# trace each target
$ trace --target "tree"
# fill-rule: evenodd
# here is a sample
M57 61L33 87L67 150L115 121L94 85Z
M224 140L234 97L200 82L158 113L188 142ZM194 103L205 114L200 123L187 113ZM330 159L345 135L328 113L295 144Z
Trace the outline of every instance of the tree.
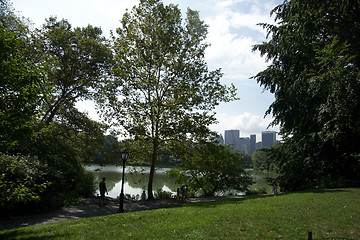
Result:
M80 112L74 107L74 103L79 99L91 98L91 94L102 82L106 65L111 64L111 52L107 47L99 29L89 26L85 28L72 30L67 21L57 22L53 19L46 25L41 33L30 30L27 21L16 15L10 5L5 1L1 1L0 36L0 129L1 174L0 181L1 189L0 199L1 211L13 212L17 209L33 209L61 206L66 198L73 196L88 196L93 193L93 178L85 172L82 166L82 160L90 157L92 149L102 137L104 126L88 118L86 114Z
M254 169L255 170L265 170L269 171L271 163L272 163L270 158L268 154L269 148L260 148L262 149L258 149L252 156L252 158Z
M206 196L212 196L216 193L221 192L225 192L229 190L236 190L246 192L252 183L252 177L243 169L244 161L244 154L239 152L230 150L229 146L218 145L211 142L207 142L191 146L182 149L183 153L181 154L183 161L178 168L170 169L169 176L179 179L177 183L188 184L191 190Z
M360 153L357 144L357 140L360 133L360 102L359 98L360 90L359 74L360 54L360 28L359 1L332 1L328 0L316 1L306 1L290 0L276 7L271 13L276 15L277 25L261 24L272 38L268 41L254 46L254 50L258 50L272 62L267 69L259 73L254 77L258 83L275 94L275 100L265 114L272 114L274 118L273 125L280 124L282 134L285 138L285 144L281 149L287 150L285 155L291 158L286 160L278 159L281 175L291 178L290 172L286 174L289 164L300 166L303 175L308 177L302 179L302 183L287 179L297 187L286 185L292 189L306 188L316 186L335 186L360 183Z
M82 100L94 99L94 96L108 75L108 71L112 63L112 53L109 46L109 42L102 36L102 32L100 28L89 25L86 27L78 27L72 28L71 24L65 19L59 21L51 16L46 22L41 29L36 30L37 37L36 42L36 51L38 62L38 67L43 70L42 83L42 98L39 104L42 110L38 127L42 133L51 134L64 138L65 139L59 139L59 143L65 141L62 146L69 145L76 153L76 155L84 160L91 160L93 157L94 148L99 146L103 139L103 133L105 126L94 121L89 118L86 113L82 113L76 109L75 103ZM37 141L41 141L48 138L38 133L39 138L33 138ZM66 151L69 149L62 149Z
M174 141L184 141L209 136L208 126L216 121L212 110L222 101L230 101L235 99L235 86L228 87L221 85L219 81L222 75L219 69L210 72L204 59L205 50L208 45L204 42L207 32L207 26L199 18L198 12L188 9L186 23L182 22L180 9L172 4L166 6L159 0L141 0L140 5L125 13L122 19L122 26L117 29L117 37L114 42L115 61L114 78L112 82L108 83L106 90L107 100L102 103L110 109L105 115L115 118L119 124L123 126L127 133L138 141L142 141L144 146L150 146L151 168L148 187L148 197L153 199L152 185L155 169L155 165L159 157L159 150Z
M77 101L82 100L93 99L96 92L103 83L108 74L108 70L112 62L112 54L107 40L101 36L102 32L100 28L89 25L82 28L77 27L73 29L70 23L66 20L57 21L56 18L50 17L38 32L40 49L39 56L41 63L46 71L45 79L47 82L45 86L46 94L43 99L44 114L42 117L43 123L50 124L56 116L61 119L67 116L66 111L73 111L74 105Z
M252 157L252 155L248 154L244 154L244 163L243 167L246 168L253 168Z
M26 21L16 15L10 4L5 1L1 1L0 24L0 117L0 151L5 152L17 144L19 140L28 138L32 133L34 125L39 113L39 100L41 97L41 84L40 71L37 69L35 60L31 57L30 50L33 46L31 39L32 37Z

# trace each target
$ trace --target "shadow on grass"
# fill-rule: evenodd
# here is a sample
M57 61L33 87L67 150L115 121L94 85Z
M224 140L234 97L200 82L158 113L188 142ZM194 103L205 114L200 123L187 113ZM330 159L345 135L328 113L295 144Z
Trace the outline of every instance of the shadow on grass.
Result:
M306 190L298 192L288 192L291 193L318 193L322 194L329 193L340 193L351 192L347 189L309 189L311 190Z
M234 198L216 199L211 201L195 202L185 203L181 205L174 207L182 207L187 206L203 208L214 208L220 205L227 204L231 204L233 205L240 204L247 201L255 199L261 199L273 197L275 196L271 195L249 195L251 196L246 196L239 198Z
M332 193L336 194L341 193L351 192L351 190L349 189L343 188L345 189L317 189L300 191L292 192L281 193L276 196L268 194L266 195L251 195L238 198L234 197L235 198L223 198L225 199L218 198L213 200L207 201L192 202L174 206L169 206L172 207L178 207L189 206L200 207L213 208L219 205L221 205L225 203L228 204L239 204L249 200L257 199L261 199L274 197L281 196L285 196L293 194L303 193L307 193L324 194Z
M22 228L24 229L15 229L9 230L2 232L0 232L0 239L5 240L23 239L30 240L34 240L43 239L47 240L63 238L64 239L69 239L69 235L67 234L57 234L49 232L48 231L44 237L42 230L29 230L26 228ZM39 235L40 236L42 237L40 239Z

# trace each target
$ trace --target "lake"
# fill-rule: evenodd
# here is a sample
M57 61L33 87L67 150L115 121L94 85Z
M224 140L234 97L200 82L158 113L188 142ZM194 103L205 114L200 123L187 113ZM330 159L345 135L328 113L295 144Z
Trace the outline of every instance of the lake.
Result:
M114 198L118 197L120 195L122 174L122 166L107 165L103 166L94 164L92 165L86 165L85 168L88 171L93 173L94 175L96 187L97 187L102 178L106 177L106 183L109 194L108 196ZM150 167L131 167L126 167L125 173L124 192L125 195L136 196L136 195L141 196L142 190L147 189ZM166 171L171 170L168 168L157 168L156 171L153 182L153 190L156 191L160 189L176 194L176 189L181 186L175 183L175 180L164 175ZM274 173L266 173L258 171L251 171L250 172L255 182L249 189L258 189L262 187L266 187L267 193L271 193L271 188L266 181L266 177L274 177ZM241 194L232 192L232 194ZM96 194L99 194L98 189Z

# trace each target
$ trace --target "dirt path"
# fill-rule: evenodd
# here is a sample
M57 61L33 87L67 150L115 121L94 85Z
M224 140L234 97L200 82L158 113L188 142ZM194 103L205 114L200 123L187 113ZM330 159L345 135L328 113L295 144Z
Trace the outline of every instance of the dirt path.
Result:
M34 225L64 221L72 219L82 218L106 215L112 214L116 214L119 208L119 202L111 198L106 198L105 206L101 207L98 206L98 199L94 197L85 200L76 206L66 207L56 211L46 213L29 215L18 217L0 218L0 230L29 226ZM231 196L229 197L194 198L189 198L184 201L176 199L172 199L154 200L141 202L141 201L136 202L128 201L124 201L124 208L125 212L147 210L168 207L180 204L186 203L205 202L221 200L233 198L243 198L246 196Z

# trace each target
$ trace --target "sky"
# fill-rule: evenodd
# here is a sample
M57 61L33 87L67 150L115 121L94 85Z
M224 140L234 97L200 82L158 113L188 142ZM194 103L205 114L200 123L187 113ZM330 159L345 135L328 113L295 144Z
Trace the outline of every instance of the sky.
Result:
M179 6L185 19L186 8L199 11L200 17L209 26L208 31L207 43L212 44L206 51L205 59L211 71L220 68L224 74L221 83L229 86L232 82L237 89L237 95L241 100L221 104L215 109L218 124L209 126L213 130L224 135L224 130L239 129L241 137L248 137L252 134L257 134L257 141L261 141L261 132L267 130L279 132L279 127L267 128L272 121L272 116L263 117L266 111L274 100L274 96L258 84L255 80L250 78L266 68L269 63L257 52L252 51L252 45L267 41L266 32L258 23L274 23L274 16L270 17L270 11L276 6L282 3L282 0L162 0L166 4L172 3ZM109 37L111 30L115 32L116 28L120 26L120 21L126 9L130 9L139 3L139 0L64 0L60 1L38 0L12 0L13 6L20 15L30 19L34 23L34 27L41 27L50 16L56 16L60 19L67 19L75 27L80 27L90 25L101 27L104 36ZM92 118L97 120L96 111L93 104L86 102L77 105L80 110L87 111Z

